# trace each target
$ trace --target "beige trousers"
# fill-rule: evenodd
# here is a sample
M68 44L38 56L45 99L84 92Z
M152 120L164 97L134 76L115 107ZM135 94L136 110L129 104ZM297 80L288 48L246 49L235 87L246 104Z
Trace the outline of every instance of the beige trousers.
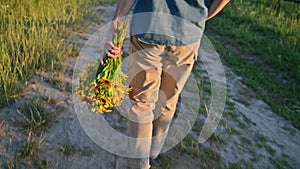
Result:
M174 115L179 95L183 87L191 72L195 59L196 59L200 41L187 46L168 46L152 45L140 42L136 38L132 37L131 40L131 52L128 71L130 86L132 90L129 94L132 105L129 114L130 121L129 124L130 146L132 155L137 158L131 160L132 168L145 169L150 168L149 161L149 157L156 156L160 153L172 119Z

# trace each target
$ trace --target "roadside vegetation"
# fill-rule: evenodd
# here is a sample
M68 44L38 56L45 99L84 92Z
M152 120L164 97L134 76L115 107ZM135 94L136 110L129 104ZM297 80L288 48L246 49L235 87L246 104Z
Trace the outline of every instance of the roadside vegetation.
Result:
M288 1L274 0L254 0L250 1L238 0L230 2L226 8L217 17L207 22L206 32L221 55L222 61L234 69L237 73L243 77L243 81L247 86L252 88L258 95L270 105L273 110L292 122L293 125L300 129L300 35L300 4Z
M59 73L65 70L64 65L64 61L67 56L77 56L79 49L75 42L70 38L72 32L84 32L88 31L88 27L92 22L96 23L100 23L101 21L96 12L91 8L101 4L115 2L112 0L59 0L54 1L48 0L43 0L39 1L33 0L22 1L16 0L0 0L0 107L8 105L21 95L28 84L30 77L40 70ZM56 115L54 112L56 107L50 106L58 102L56 99L45 96L36 96L39 98L29 98L28 102L24 101L20 102L20 107L17 111L22 119L15 122L14 125L19 125L24 137L21 145L18 149L13 159L5 160L5 158L0 160L0 168L18 168L24 164L32 164L40 168L47 168L48 161L39 156L41 146L44 142L47 130L55 123ZM55 85L60 89L66 91L70 91L70 86L66 86L55 76L50 76L46 81ZM62 146L64 154L73 154L73 146ZM84 155L91 155L92 151L87 147L80 151ZM12 150L12 140L10 140L8 147ZM1 122L6 124L5 121Z
M37 70L62 70L65 56L76 54L76 46L67 39L72 31L84 31L91 21L98 22L97 17L89 17L94 11L90 10L92 6L110 2L109 0L55 0L57 1L45 0L40 1L32 0L23 1L15 0L6 1L0 0L0 70L0 107L8 104L16 98L22 91L26 87L28 78Z

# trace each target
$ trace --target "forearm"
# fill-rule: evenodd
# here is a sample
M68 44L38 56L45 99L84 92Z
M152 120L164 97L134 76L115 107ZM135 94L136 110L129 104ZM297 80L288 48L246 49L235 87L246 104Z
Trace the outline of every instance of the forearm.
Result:
M118 20L117 21L123 17L127 15L132 8L135 2L135 0L118 0L116 9L115 13L114 20Z
M211 19L213 17L221 11L230 1L231 0L213 0L211 4L209 9L208 10L208 15L207 20Z
M122 51L121 47L114 46L117 45L113 43L113 40L115 28L120 22L125 21L123 20L124 18L122 17L126 17L126 16L132 8L135 2L135 0L118 0L117 3L117 4L113 21L110 28L108 32L107 38L107 42L105 45L105 50L106 56L107 56L111 58L116 58L120 56L118 54L122 53ZM102 60L101 58L100 63L103 64L103 59Z

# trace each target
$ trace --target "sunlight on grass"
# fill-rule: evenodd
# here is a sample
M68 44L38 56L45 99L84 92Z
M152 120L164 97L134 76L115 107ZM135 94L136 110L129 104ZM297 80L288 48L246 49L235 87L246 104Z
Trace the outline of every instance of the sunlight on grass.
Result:
M217 34L223 36L217 40L213 40L217 50L221 53L223 61L233 67L238 74L243 76L243 80L247 86L255 90L258 95L271 106L272 110L280 114L293 123L296 127L300 128L300 94L299 96L300 88L299 84L300 78L300 59L299 55L300 51L300 5L292 2L272 0L257 0L249 1L238 0L231 1L221 14L207 23L207 31L209 35Z
M77 30L83 31L88 24L96 19L98 17L91 17L92 12L91 7L92 6L106 2L112 2L112 0L109 1L91 0L86 1L82 0L58 0L54 1L48 0L43 0L39 1L33 0L22 1L16 0L4 1L0 0L0 68L2 69L0 72L0 106L7 104L21 92L25 85L23 82L27 80L37 69L58 70L62 67L61 65L66 55L74 51L67 38L72 31Z

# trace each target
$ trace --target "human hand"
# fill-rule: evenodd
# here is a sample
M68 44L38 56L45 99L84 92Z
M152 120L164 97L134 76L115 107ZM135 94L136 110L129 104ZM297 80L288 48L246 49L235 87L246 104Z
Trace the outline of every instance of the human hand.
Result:
M123 52L121 47L117 47L111 42L113 41L108 41L105 46L105 52L106 56L114 59L118 58ZM102 65L104 64L103 57L100 61L100 64Z
M113 58L115 58L113 59L120 57L118 56L122 54L122 49L121 47L117 47L112 43L114 42L110 41L106 43L105 48L106 49L105 53L108 57Z

